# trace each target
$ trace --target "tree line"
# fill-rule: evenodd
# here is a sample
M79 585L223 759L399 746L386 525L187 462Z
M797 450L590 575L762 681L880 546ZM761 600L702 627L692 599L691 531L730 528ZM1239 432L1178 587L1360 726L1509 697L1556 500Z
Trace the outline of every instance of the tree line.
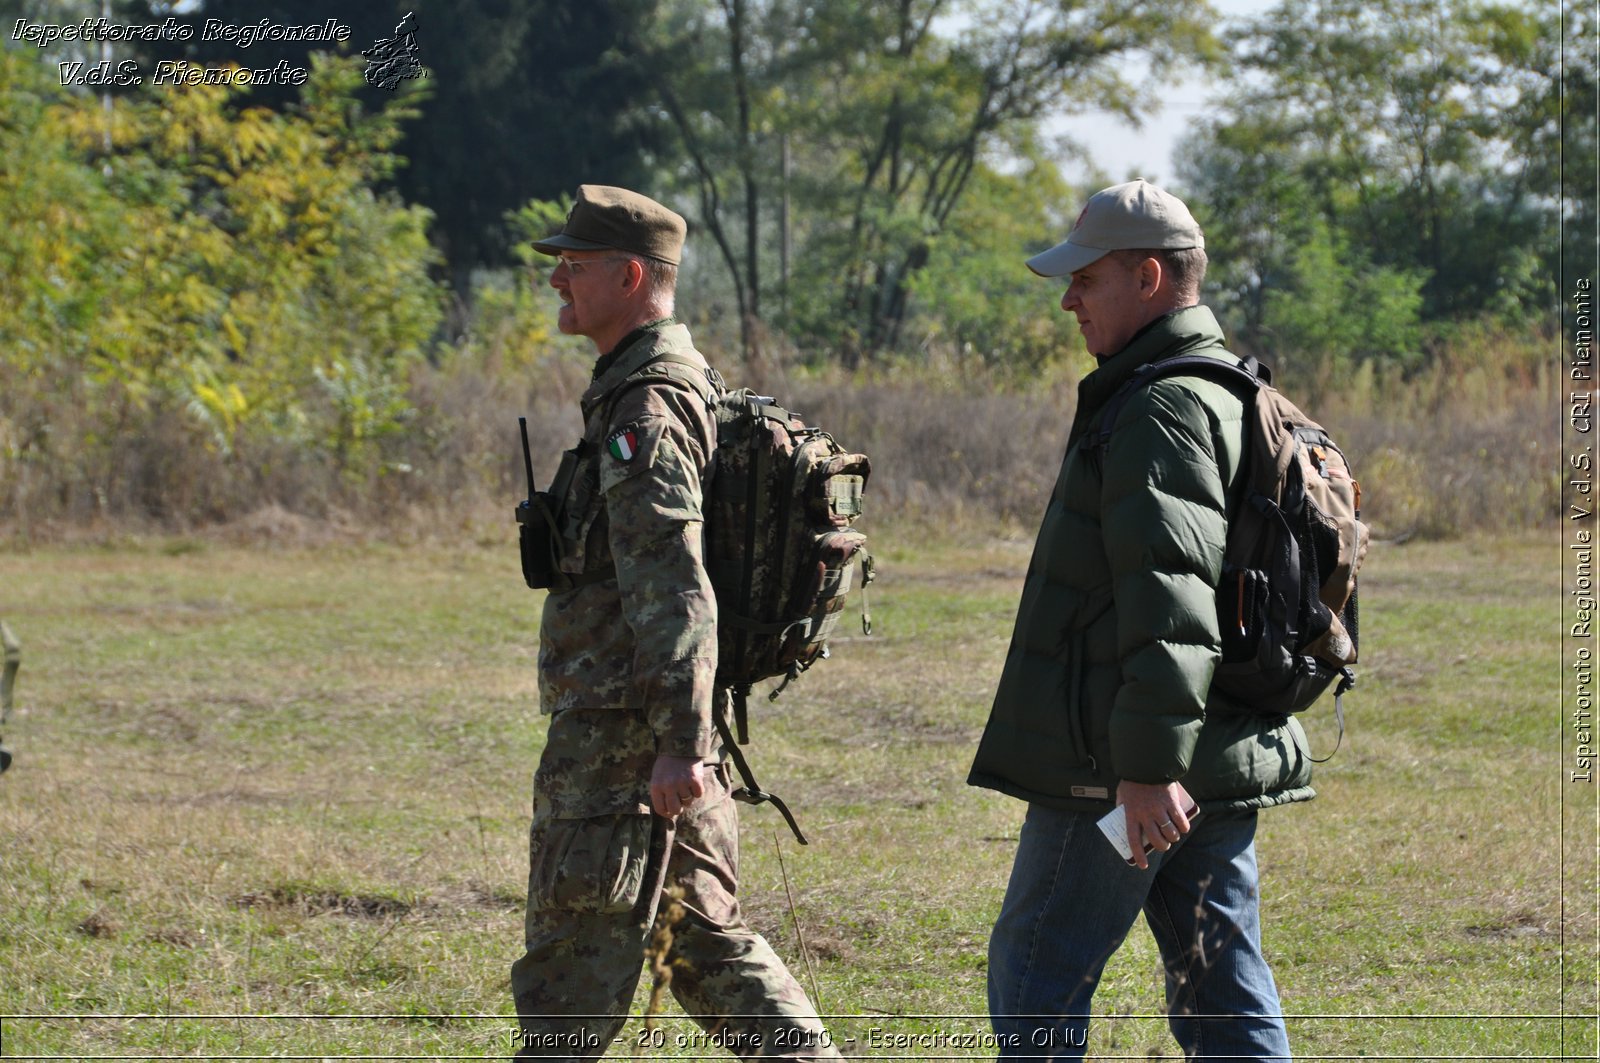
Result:
M281 60L311 68L305 85L74 89L56 75L66 52L9 40L0 52L1 359L7 370L0 451L15 461L62 452L63 410L95 408L95 424L74 428L80 466L117 461L110 439L164 410L201 429L222 455L259 430L354 475L374 475L374 442L406 425L411 367L471 351L488 327L529 320L504 279L530 263L525 241L558 220L582 181L630 185L676 205L690 218L701 285L747 353L778 338L817 359L856 367L942 346L996 366L1030 374L1077 349L1075 332L1019 262L1063 235L1087 192L1127 176L1095 167L1095 146L1051 143L1050 119L1085 110L1148 116L1183 70L1208 69L1226 93L1178 151L1175 181L1205 226L1213 264L1207 292L1239 347L1322 380L1362 364L1413 372L1464 328L1532 334L1553 324L1562 269L1577 269L1596 218L1595 154L1593 6L1457 0L1289 0L1250 21L1220 24L1206 0L908 0L398 0L368 5L257 0L248 18L293 26L337 18L352 27L347 44L311 57L303 44L201 40L117 43L115 57L266 68ZM0 25L110 15L123 23L234 17L225 2L0 0ZM425 77L390 93L364 82L360 54L413 11ZM1062 165L1081 164L1089 179L1074 185Z

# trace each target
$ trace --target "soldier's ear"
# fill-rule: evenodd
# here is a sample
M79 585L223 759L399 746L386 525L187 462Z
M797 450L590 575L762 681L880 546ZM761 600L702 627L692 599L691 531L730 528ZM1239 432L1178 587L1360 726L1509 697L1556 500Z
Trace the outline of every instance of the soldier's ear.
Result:
M645 270L643 264L636 258L629 257L623 260L620 272L622 279L622 285L624 293L629 296L633 296L639 291L645 280Z

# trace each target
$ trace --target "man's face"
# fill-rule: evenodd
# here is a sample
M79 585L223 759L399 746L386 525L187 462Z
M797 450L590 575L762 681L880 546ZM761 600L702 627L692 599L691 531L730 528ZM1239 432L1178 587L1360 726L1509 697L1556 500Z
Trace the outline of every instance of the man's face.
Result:
M605 251L579 251L562 253L549 281L561 297L563 305L558 313L558 328L563 333L593 338L610 332L625 310L624 293L617 267L627 257L617 252Z
M1089 352L1099 360L1120 352L1147 321L1148 300L1142 297L1139 267L1125 265L1116 254L1108 254L1073 274L1061 302L1062 309L1075 315Z

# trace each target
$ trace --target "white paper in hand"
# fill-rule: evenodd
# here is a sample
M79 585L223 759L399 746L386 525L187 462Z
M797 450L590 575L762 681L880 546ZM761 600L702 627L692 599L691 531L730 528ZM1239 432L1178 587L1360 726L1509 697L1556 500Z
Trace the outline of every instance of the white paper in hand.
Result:
M1098 827L1125 860L1131 861L1133 856L1132 849L1128 837L1125 810L1124 806L1119 805L1097 821Z

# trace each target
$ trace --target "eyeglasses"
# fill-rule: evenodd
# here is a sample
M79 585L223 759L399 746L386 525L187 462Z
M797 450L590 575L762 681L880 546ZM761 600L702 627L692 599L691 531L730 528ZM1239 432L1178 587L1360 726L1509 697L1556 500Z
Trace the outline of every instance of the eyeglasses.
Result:
M589 266L604 262L626 261L628 256L614 255L604 256L597 258L577 260L564 255L558 255L559 264L565 266L573 277L581 276Z

